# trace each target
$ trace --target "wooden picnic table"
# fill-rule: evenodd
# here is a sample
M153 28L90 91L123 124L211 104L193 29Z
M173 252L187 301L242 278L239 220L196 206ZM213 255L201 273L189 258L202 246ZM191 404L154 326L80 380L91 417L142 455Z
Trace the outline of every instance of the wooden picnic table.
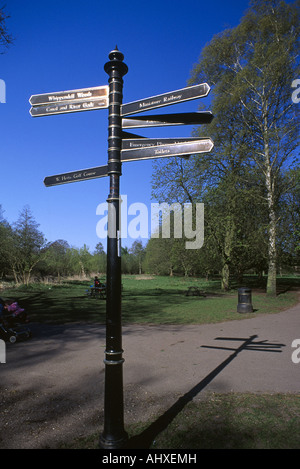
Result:
M103 286L99 287L91 287L90 292L90 296L93 297L97 298L97 297L102 299L106 299L106 286Z
M194 286L190 286L186 292L186 296L201 296L206 297L206 296L205 292L201 291L199 288L199 287Z

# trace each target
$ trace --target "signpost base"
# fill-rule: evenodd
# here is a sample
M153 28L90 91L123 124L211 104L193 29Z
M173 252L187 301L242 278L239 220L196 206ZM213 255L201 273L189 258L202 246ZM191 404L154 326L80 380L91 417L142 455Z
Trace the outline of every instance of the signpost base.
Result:
M99 444L100 449L105 449L109 450L125 448L128 441L128 435L124 428L123 413L123 375L122 371L123 359L121 359L119 363L108 362L111 360L105 360L105 407L104 426L103 433L100 435Z

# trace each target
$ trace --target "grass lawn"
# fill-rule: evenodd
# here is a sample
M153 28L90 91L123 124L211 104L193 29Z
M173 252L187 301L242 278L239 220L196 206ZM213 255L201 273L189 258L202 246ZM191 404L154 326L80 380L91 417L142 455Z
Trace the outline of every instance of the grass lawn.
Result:
M192 449L300 449L300 429L299 425L300 413L300 400L299 395L276 394L272 395L264 394L230 393L232 394L213 394L199 402L190 402L159 434L159 421L163 418L161 417L154 422L144 422L143 424L131 425L126 429L129 436L129 445L135 448L191 450ZM99 439L99 433L75 440L71 444L62 446L63 448L90 449L98 449Z
M149 432L156 422L143 422L126 428L131 439L139 438L139 445L144 436L147 439L147 446L136 446L155 449L250 448L300 448L300 395L271 395L237 394L209 395L201 401L188 403L161 431L156 434L149 447ZM258 315L276 313L296 304L300 287L300 278L278 278L279 293L276 298L268 298L253 277L246 278L243 286L252 287L252 301L254 312L247 314L237 314L237 287L224 295L219 289L219 281L206 282L202 279L167 277L123 276L122 307L123 323L182 324L196 324L213 323L231 320L240 320ZM86 296L86 290L92 282L74 281L55 285L33 284L28 287L10 288L1 291L0 295L4 300L15 299L26 309L32 322L46 322L52 324L76 322L90 322L105 323L105 301ZM63 446L65 448L98 448L98 434L88 436ZM206 296L185 296L189 286L195 286L205 292Z
M275 298L268 298L262 290L253 287L252 300L254 312L247 314L240 314L236 312L238 298L237 289L225 294L219 290L219 281L206 282L202 279L197 279L173 277L157 277L149 278L141 276L123 276L122 281L123 288L122 295L122 323L182 324L200 324L242 319L260 314L275 313L291 306L297 302L297 290L291 290L285 291L288 285L300 286L300 279L295 283L295 279L282 279L280 286L282 293ZM30 320L35 322L64 323L83 321L105 323L105 301L88 297L86 291L92 282L86 281L64 282L59 285L31 284L27 287L11 288L1 291L1 297L5 299L16 299L26 310L30 316ZM195 286L206 293L206 297L198 296L185 296L189 286ZM252 278L247 283L251 285Z

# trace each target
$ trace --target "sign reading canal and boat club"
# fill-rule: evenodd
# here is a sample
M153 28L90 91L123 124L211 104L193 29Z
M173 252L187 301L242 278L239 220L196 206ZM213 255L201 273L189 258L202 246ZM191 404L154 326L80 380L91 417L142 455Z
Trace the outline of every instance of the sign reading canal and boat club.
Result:
M32 106L29 113L34 117L50 115L83 111L108 108L108 98L109 86L100 86L98 87L87 88L67 91L48 93L38 95L34 95L30 97L29 101Z

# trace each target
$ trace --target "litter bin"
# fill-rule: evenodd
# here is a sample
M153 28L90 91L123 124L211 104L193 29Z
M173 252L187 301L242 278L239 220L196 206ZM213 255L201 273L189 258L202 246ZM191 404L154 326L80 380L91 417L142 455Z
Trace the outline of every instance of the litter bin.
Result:
M237 312L240 313L249 313L253 312L252 299L252 293L250 288L244 287L242 287L238 289L238 299Z

